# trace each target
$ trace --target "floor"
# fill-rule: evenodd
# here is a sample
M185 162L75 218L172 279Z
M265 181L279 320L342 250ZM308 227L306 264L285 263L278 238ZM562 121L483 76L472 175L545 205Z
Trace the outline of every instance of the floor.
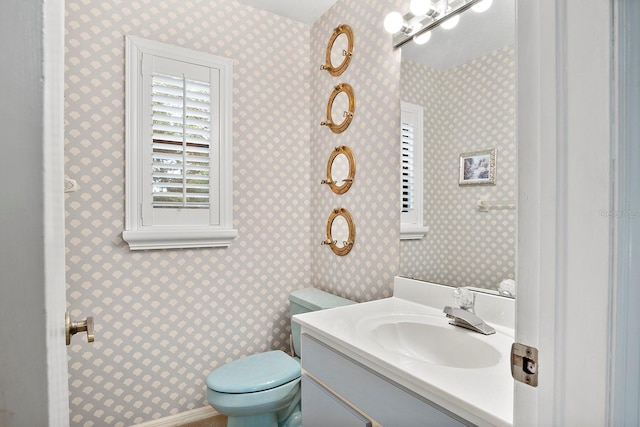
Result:
M180 425L179 427L227 427L227 420L226 416L220 415L212 417L202 420Z

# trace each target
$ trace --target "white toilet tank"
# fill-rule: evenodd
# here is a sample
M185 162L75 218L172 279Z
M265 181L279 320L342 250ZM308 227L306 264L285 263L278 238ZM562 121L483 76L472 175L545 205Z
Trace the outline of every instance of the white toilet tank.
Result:
M353 304L356 302L313 288L305 288L291 292L289 298L291 319L294 315L299 314ZM300 325L291 321L292 338L294 350L296 355L300 356Z

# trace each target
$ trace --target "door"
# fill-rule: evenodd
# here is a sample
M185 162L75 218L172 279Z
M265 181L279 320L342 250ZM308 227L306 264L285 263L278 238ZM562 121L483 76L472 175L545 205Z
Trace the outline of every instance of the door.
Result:
M0 63L2 101L0 111L3 133L2 141L3 165L0 169L3 183L0 210L0 229L2 254L0 258L0 404L0 425L9 427L30 426L68 426L68 405L66 351L64 335L65 285L64 274L63 95L64 9L62 0L48 0L44 2L13 2L0 13L0 44L4 59Z
M559 425L606 425L611 282L611 141L610 86L612 1L592 1L587 8L580 0L544 1L517 1L519 219L518 254L518 294L516 312L516 341L539 348L539 386L535 388L516 382L514 426Z
M616 157L617 194L615 208L617 263L615 271L615 306L613 336L614 348L612 358L611 415L610 426L640 426L640 412L637 407L640 400L640 337L637 332L640 321L640 286L640 262L636 248L640 247L640 171L638 164L640 156L640 121L640 52L638 45L640 38L640 4L637 0L621 0L615 3L617 28L615 32L617 56L614 63L618 66L617 73L618 81L614 88L616 95L617 115L619 126Z
M46 342L47 360L47 383L49 427L63 427L69 425L69 412L68 371L65 330L66 292L65 267L64 176L64 0L46 0L44 4L43 18L44 74L44 143L43 158L45 175L44 180L44 213L45 232L44 236L45 276L45 293L47 338Z

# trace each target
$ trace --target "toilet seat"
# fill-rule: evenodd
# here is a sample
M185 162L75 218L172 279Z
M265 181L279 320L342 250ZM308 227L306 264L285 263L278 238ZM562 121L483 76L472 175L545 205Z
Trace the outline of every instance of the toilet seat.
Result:
M268 390L290 382L300 377L301 373L300 363L280 350L256 354L229 363L216 369L208 375L206 382L208 388L216 392L234 394L253 393Z

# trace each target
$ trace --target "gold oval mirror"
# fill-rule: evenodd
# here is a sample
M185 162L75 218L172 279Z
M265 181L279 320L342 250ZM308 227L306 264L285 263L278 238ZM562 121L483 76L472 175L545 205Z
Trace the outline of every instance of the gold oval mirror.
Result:
M321 182L324 184L328 184L332 191L337 194L344 194L349 190L354 180L356 169L355 160L352 152L348 146L339 146L333 150L328 160L326 170L327 178Z
M331 213L328 219L327 224L326 233L327 239L321 243L324 245L329 245L334 253L339 256L344 256L350 252L355 242L355 225L349 212L343 208L335 208Z
M349 25L344 24L335 28L327 46L325 64L321 66L321 69L326 70L333 76L340 76L348 67L353 53L354 39L354 35L353 31Z
M355 110L355 95L351 86L346 83L341 83L335 87L328 101L326 113L327 120L320 123L322 124L320 125L327 126L335 133L341 133L345 131L352 121ZM333 119L340 116L342 117L342 121L338 123Z

